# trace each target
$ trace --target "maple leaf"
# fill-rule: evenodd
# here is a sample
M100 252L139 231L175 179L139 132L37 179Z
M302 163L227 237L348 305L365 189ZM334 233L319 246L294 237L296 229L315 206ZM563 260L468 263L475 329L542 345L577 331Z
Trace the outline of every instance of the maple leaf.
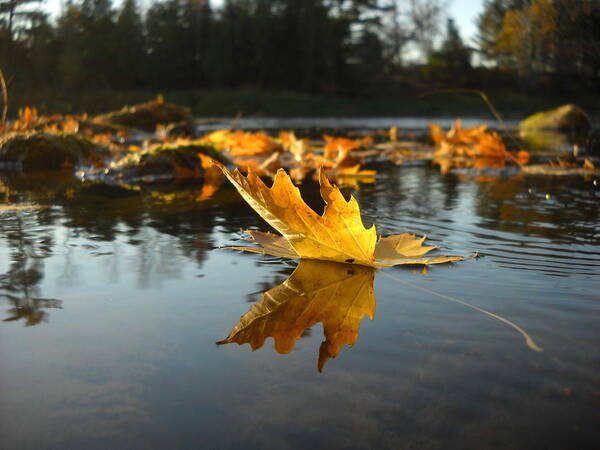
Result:
M425 238L418 239L413 235L406 234L396 235L385 238L378 238L375 225L368 229L363 226L358 203L353 196L347 201L343 196L338 187L331 184L323 172L319 173L320 193L327 206L322 216L313 211L301 198L299 190L292 182L288 174L281 169L277 172L272 187L268 188L257 175L250 170L246 177L237 170L231 171L219 163L215 162L250 206L283 236L253 231L249 232L251 239L261 247L228 247L239 250L297 259L317 259L356 264L372 267L385 267L403 264L433 264L461 260L460 256L447 256L427 257L423 255L438 247L421 245Z
M488 130L486 125L482 125L470 128L463 128L460 120L456 120L451 129L444 135L440 127L434 124L430 125L430 132L432 140L439 146L435 156L440 156L444 155L451 156L479 157L481 156L503 158L506 156L507 150L501 137L496 133Z
M341 137L333 137L325 134L323 137L326 142L323 155L324 158L333 162L334 166L345 165L351 151L361 148L367 148L373 144L373 139L369 136L359 139L352 139Z
M239 130L235 131L225 130L217 130L201 138L199 141L210 144L221 150L228 150L234 156L249 156L262 154L281 150L281 146L275 142L267 135L263 132L252 133Z
M253 351L263 346L266 339L272 336L277 353L286 354L292 351L296 342L307 329L320 322L323 326L325 338L319 349L318 370L321 371L326 361L336 356L344 345L353 346L358 337L361 319L366 315L372 320L375 314L376 304L373 287L374 269L324 261L310 261L302 260L290 277L281 284L263 293L262 299L251 307L249 311L242 316L226 338L216 344L236 343L240 345L248 343Z

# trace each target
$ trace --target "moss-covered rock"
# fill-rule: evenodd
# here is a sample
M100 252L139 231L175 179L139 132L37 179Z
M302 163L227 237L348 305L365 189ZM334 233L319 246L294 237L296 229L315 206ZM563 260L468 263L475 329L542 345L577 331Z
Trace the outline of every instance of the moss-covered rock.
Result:
M143 151L130 153L112 164L105 174L110 177L129 182L144 182L148 183L170 181L178 179L203 178L205 169L200 154L207 156L227 165L231 162L212 146L193 142L181 145L173 144L159 144Z
M588 133L591 128L591 124L589 116L580 108L572 104L568 104L554 109L537 113L532 115L520 122L519 126L521 131L525 132L537 130L555 130L572 133Z
M72 134L55 134L40 132L28 132L26 133L10 133L0 138L0 163L10 163L18 165L24 170L56 170L68 166L75 166L85 163L86 161L93 162L101 161L108 156L108 151L101 147L80 136Z
M153 132L157 125L192 121L192 117L190 109L188 108L164 102L163 98L160 96L155 100L131 106L125 106L121 110L104 114L96 117L96 121L144 130Z

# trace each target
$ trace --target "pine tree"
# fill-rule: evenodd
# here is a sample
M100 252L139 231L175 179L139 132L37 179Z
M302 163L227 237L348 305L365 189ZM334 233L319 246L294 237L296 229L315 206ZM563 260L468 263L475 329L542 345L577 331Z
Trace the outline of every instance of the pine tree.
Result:
M149 69L147 62L146 45L142 20L138 11L136 0L125 0L121 7L116 20L115 29L115 35L116 41L120 43L120 47L114 56L113 63L115 67L115 78L111 80L111 84L120 88L137 88L144 87L146 83L144 78L145 72Z

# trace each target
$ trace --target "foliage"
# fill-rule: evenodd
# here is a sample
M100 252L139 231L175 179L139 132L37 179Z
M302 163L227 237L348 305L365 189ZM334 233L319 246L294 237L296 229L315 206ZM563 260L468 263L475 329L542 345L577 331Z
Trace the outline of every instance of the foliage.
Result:
M488 0L479 19L478 51L488 66L470 69L470 47L462 42L452 21L448 22L445 39L442 35L445 6L442 0L335 0L229 0L213 8L208 0L153 0L144 14L137 0L74 0L66 3L56 19L49 17L35 0L4 1L0 2L0 64L9 81L11 93L22 93L49 87L63 94L68 90L125 89L151 90L249 87L343 94L384 94L389 90L427 88L431 85L489 88L501 85L513 88L516 77L522 87L551 86L572 90L579 86L596 91L600 74L599 36L596 24L600 19L600 4L593 0Z
M179 121L183 117L190 117L187 109L167 102L160 95L154 100L122 108L118 111L93 117L86 115L42 115L33 106L20 109L17 119L2 124L0 130L5 135L0 142L0 158L9 166L21 164L25 170L44 168L48 169L77 168L86 176L111 182L140 184L189 179L214 179L217 187L221 176L212 176L219 170L209 170L205 158L216 159L224 164L235 164L242 172L277 179L276 170L283 168L297 185L311 178L319 180L319 171L332 179L338 186L359 190L362 184L377 182L377 168L380 164L429 163L440 166L442 173L462 169L495 173L507 167L511 170L522 170L529 159L529 153L523 150L510 152L500 135L483 124L472 128L463 128L459 119L447 133L433 123L430 128L435 147L413 140L403 140L396 128L352 138L324 134L321 138L298 138L293 131L281 131L277 137L262 131L254 132L226 129L218 130L197 138L193 120ZM574 131L586 131L589 123L586 113L568 105L555 111L546 125ZM583 158L594 151L594 140L578 141ZM553 134L550 146L565 142L565 137ZM584 160L575 155L573 169L582 165ZM529 129L523 128L525 138L536 137Z
M522 85L527 86L546 85L553 84L565 88L573 89L573 82L583 83L592 88L600 79L600 35L597 24L600 19L600 3L594 0L490 0L485 3L484 11L479 18L479 47L484 58L500 67L515 70Z

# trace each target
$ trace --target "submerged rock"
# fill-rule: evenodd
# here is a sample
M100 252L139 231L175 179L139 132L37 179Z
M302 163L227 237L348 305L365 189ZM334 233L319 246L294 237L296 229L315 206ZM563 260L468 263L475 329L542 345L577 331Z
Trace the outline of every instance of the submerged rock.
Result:
M162 96L158 96L155 100L131 106L125 106L121 110L104 114L96 117L97 121L153 132L158 124L180 123L185 123L193 121L190 109L188 108L165 102Z
M28 132L24 133L10 133L0 138L0 163L15 165L24 170L56 170L68 166L74 166L89 162L97 162L108 156L108 151L101 147L80 136L72 134L55 134L40 132Z
M193 142L181 145L173 144L160 144L143 151L130 153L119 160L111 164L109 168L104 171L104 176L126 182L133 183L139 182L146 183L162 182L185 179L199 179L204 177L206 163L201 155L214 159L224 164L228 164L231 162L212 146Z
M545 130L556 130L571 133L582 133L587 134L591 128L591 124L589 116L580 108L572 104L568 104L551 110L536 113L521 121L519 126L522 131Z

